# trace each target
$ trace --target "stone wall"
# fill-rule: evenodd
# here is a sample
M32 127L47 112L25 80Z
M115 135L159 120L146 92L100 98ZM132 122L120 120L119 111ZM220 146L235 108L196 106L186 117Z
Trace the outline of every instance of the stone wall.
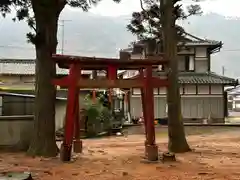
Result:
M29 146L31 140L31 136L33 128L33 116L28 116L24 115L26 116L0 116L0 150L17 151L22 150L26 150Z

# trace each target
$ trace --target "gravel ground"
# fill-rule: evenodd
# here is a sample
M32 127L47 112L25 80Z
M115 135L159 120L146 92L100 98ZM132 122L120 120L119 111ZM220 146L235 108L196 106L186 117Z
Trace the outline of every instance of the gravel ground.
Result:
M32 158L20 153L4 153L0 154L0 171L31 171L33 175L34 179L49 180L108 180L184 180L214 180L240 180L240 174L239 170L240 162L240 132L234 127L232 130L210 131L206 134L188 135L188 141L194 151L182 154L176 154L177 162L173 163L161 163L147 164L142 162L142 158L144 150L143 141L144 143L144 135L126 135L122 137L113 137L100 139L84 140L84 150L83 154L74 154L72 163L61 163L58 158ZM164 136L157 136L157 142L159 146L159 150L163 152L167 150L167 138Z

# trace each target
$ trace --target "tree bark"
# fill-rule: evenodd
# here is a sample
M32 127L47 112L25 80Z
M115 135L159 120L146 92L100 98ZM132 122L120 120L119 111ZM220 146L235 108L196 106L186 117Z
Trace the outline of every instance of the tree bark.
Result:
M36 53L35 96L35 107L34 130L32 138L33 138L28 151L28 154L36 156L54 157L58 154L58 150L55 139L55 110L56 88L52 83L52 79L56 77L56 68L55 64L52 60L52 54L56 53L57 43L57 26L59 15L64 6L60 8L56 1L48 3L47 0L43 5L43 1L36 0L32 0L32 5L35 17L36 23L36 39L35 43Z
M181 109L181 103L179 90L178 77L178 70L177 47L177 35L175 27L175 18L173 12L174 4L173 0L168 0L164 3L164 7L162 10L164 11L163 16L163 28L164 46L165 56L169 61L169 72L168 76L169 82L169 86L167 89L168 116L168 131L169 141L168 145L169 151L177 153L191 151L186 139L185 134L182 118Z

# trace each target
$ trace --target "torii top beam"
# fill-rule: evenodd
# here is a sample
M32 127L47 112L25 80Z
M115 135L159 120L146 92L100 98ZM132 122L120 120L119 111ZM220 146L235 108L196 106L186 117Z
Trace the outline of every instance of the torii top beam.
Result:
M108 69L109 65L115 66L118 70L122 70L135 69L144 68L148 66L155 66L167 64L169 62L166 60L164 60L162 56L147 57L146 59L132 59L126 58L122 59L114 58L105 58L91 57L75 56L63 55L53 54L52 58L58 65L61 68L69 69L70 68L70 64L77 64L82 68L80 69L89 70L104 70Z

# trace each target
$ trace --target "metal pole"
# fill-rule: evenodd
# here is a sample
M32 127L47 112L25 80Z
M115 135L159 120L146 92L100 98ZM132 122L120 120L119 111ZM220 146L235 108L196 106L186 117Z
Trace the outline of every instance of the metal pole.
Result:
M225 73L225 68L226 67L222 66L222 74L224 77Z
M61 37L61 54L64 54L64 50L65 36L65 22L67 21L71 21L69 20L58 20L61 22L60 26L62 26Z
M64 54L64 20L62 20L62 44L61 48L62 46L61 53Z

